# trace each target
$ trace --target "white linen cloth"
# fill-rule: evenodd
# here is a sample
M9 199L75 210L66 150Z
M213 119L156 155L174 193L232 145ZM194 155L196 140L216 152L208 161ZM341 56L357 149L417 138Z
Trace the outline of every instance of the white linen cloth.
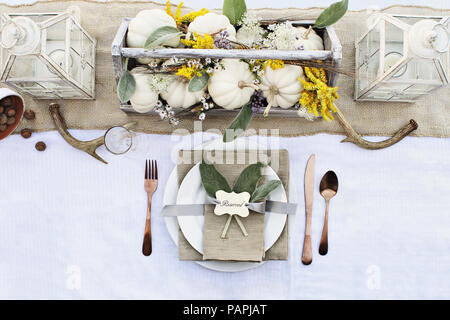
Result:
M160 214L165 183L172 169L181 140L201 143L201 135L178 137L155 135L143 135L139 137L147 154L139 156L114 156L101 147L98 152L110 163L105 165L64 142L57 132L35 133L28 141L16 134L0 142L0 298L38 299L108 299L113 298L134 299L146 298L167 299L277 299L350 298L354 299L379 298L450 298L450 213L450 139L424 138L408 138L387 149L376 151L363 150L351 144L339 142L343 137L323 134L309 137L286 138L270 141L273 148L288 148L293 177L296 181L300 210L290 223L290 261L271 261L253 270L231 274L207 270L193 262L179 262L177 248L170 238ZM309 266L302 265L300 259L303 242L304 220L303 178L307 159L312 153L316 153L315 188L312 225L313 264ZM146 201L143 183L145 157L158 160L159 185L153 199L152 214L153 252L150 257L143 256L141 250L146 210ZM319 193L318 186L322 175L332 168L339 178L339 192L331 202L329 228L329 254L323 257L317 253L323 224L324 202ZM78 138L87 140L102 135L102 131L71 131ZM34 144L42 139L48 145L45 152L35 151ZM264 143L268 138L252 137L250 139ZM217 137L205 133L203 137Z

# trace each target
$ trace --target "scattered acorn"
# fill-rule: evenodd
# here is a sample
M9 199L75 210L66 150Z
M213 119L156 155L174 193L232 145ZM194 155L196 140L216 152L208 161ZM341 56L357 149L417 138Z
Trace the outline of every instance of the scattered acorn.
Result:
M4 107L0 105L0 114L3 113L5 108Z
M2 113L0 113L0 125L5 125L7 122L8 118L6 114Z
M35 146L36 150L40 151L44 151L46 148L46 144L44 142L40 141L38 142L37 142Z
M36 117L35 112L33 110L27 109L24 113L24 117L28 120L34 120Z
M4 132L7 128L7 125L6 124L2 124L1 126L0 124L0 132Z
M31 137L32 133L32 131L30 129L26 128L24 129L22 129L20 133L23 138L27 139Z

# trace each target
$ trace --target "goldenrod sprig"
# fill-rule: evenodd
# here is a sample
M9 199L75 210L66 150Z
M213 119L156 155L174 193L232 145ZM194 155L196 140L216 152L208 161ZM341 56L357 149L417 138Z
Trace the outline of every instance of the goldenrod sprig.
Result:
M306 77L306 81L300 77L297 79L302 83L304 90L300 98L299 103L306 107L308 111L316 116L321 115L326 121L335 119L331 113L337 111L333 104L334 101L339 98L337 91L339 87L329 87L327 84L327 77L324 69L305 67L304 69Z

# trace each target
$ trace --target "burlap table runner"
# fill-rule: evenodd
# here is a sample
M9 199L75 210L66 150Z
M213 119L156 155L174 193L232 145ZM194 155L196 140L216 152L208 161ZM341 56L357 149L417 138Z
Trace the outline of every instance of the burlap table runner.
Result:
M96 75L96 86L97 92L95 101L61 101L63 115L70 128L83 129L106 129L114 125L134 121L138 122L137 130L149 133L168 134L172 133L174 128L156 116L130 116L119 110L111 56L111 44L123 17L134 17L141 9L163 8L165 0L158 4L144 1L110 1L106 2L86 1L51 1L40 1L32 5L10 6L0 3L0 12L60 12L74 4L81 8L81 22L84 28L98 40ZM388 136L392 134L412 118L418 122L419 128L411 134L418 136L450 137L450 88L442 89L413 104L403 103L353 102L354 79L341 75L338 82L340 97L338 104L348 120L360 134ZM278 129L281 136L293 136L310 135L323 132L337 134L344 133L337 121L327 122L320 120L312 122L299 118L282 118L271 117L254 119L249 127L255 129ZM366 11L351 11L334 26L343 47L343 64L349 70L354 70L354 43L366 28L365 23L367 16ZM53 130L54 126L47 109L49 101L35 101L26 97L26 105L37 112L37 120L33 122L23 121L17 131L24 127L40 131ZM300 9L296 8L276 9L265 9L250 10L262 18L271 18L288 17L292 19L314 19L323 10L318 8ZM382 10L388 13L425 15L450 15L450 9L434 9L426 7L402 6L393 6ZM202 124L202 130L217 129L222 130L228 126L234 115L217 117L209 116ZM181 134L193 133L194 119L183 119L178 128L185 129L177 133ZM188 12L189 8L184 8L182 12ZM269 133L257 132L262 135Z
M264 255L264 260L288 260L288 219L280 236L273 246L264 254L264 214L251 213L249 217L242 220L250 236L244 238L236 221L231 221L226 240L219 239L227 218L226 216L215 216L212 211L215 206L207 205L205 209L205 238L203 244L203 255L194 249L186 239L183 233L179 229L179 260L224 260L247 261L261 261ZM245 151L226 151L220 155L214 154L215 167L226 178L228 183L232 186L242 170L248 165L258 161L265 162L267 155L272 160L270 164L272 168L277 174L282 182L288 196L289 196L289 156L287 150L276 150L260 151L249 150ZM187 173L197 163L199 156L199 151L181 150L177 167L178 183L180 185Z

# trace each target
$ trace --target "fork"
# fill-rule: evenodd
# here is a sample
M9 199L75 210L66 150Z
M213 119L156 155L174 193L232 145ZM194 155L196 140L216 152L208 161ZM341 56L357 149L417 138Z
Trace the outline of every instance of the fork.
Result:
M152 252L151 224L151 210L152 194L156 191L158 182L158 178L157 161L155 160L146 160L145 173L145 177L144 188L147 193L147 199L148 197L147 206L147 213L143 244L142 251L145 256L149 256Z

